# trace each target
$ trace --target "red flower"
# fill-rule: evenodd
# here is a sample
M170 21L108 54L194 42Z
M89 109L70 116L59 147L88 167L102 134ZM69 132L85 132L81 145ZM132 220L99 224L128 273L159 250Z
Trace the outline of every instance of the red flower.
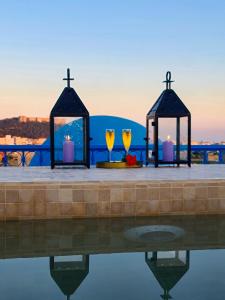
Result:
M133 156L129 154L127 155L126 156L126 161L129 166L135 165L137 162L136 156L135 155Z

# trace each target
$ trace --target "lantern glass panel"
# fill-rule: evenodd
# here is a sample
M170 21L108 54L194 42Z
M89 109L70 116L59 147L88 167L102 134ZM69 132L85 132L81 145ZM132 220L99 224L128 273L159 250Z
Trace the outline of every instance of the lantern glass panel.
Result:
M188 158L188 117L183 117L181 118L180 119L180 159L183 160L187 160Z
M178 257L181 263L182 262L184 264L186 264L188 259L187 255L187 251L177 251L178 255Z
M157 258L160 259L172 259L176 258L176 252L178 251L158 251L157 254Z
M154 155L153 157L152 153L154 150L154 127L152 125L153 119L149 119L148 122L148 138L147 136L148 140L148 159L150 160L154 160Z
M176 118L159 118L158 121L158 142L159 146L158 149L159 153L158 154L159 160L166 161L174 161L176 158L175 148L176 142Z
M70 256L55 256L54 258L54 262L69 262L67 261L72 262L82 262L83 260L83 256L81 255L72 255Z
M77 117L54 117L54 141L55 161L66 163L71 163L80 162L84 161L84 123L83 118Z
M153 252L147 252L146 255L146 257L149 261L153 256Z
M157 259L162 261L162 265L164 260L164 265L166 260L169 264L170 264L174 266L178 266L182 265L186 263L187 253L186 251L161 251L157 252Z
M187 261L187 251L179 250L175 250L177 251L166 251L148 252L147 255L147 259L151 260L152 259L154 258L157 262L157 265L166 267L169 266L179 266L186 265Z

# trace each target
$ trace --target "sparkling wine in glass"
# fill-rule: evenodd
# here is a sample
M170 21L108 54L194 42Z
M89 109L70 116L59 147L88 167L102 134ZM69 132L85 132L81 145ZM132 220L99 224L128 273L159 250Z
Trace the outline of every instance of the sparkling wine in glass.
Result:
M115 130L113 129L106 129L105 137L106 139L106 143L109 153L109 161L111 161L111 153L114 145L115 137Z
M122 132L122 138L124 147L126 151L126 154L128 154L131 143L132 136L131 131L131 129L123 129Z

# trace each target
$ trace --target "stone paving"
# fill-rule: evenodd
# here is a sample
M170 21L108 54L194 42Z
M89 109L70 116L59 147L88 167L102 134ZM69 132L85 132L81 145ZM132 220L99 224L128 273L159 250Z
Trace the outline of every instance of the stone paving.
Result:
M194 180L225 179L225 165L194 165L190 168L186 167L175 168L177 167L162 167L156 169L152 167L146 167L139 169L98 169L94 168L88 169L56 169L52 170L47 167L24 167L19 168L13 167L4 167L0 168L0 182L39 182L78 182L85 181L83 182L104 181L150 181L173 180L177 181L182 180Z

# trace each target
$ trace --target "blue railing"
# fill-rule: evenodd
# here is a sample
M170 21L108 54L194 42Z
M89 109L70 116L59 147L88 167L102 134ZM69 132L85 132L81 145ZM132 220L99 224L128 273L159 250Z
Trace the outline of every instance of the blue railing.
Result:
M36 154L39 155L39 166L42 166L44 161L44 156L47 152L49 156L50 150L49 146L37 145L0 145L0 152L3 154L2 159L2 165L5 166L13 165L22 166L28 166L32 158L32 154ZM11 154L16 154L17 162L13 163L13 158L10 163L10 155L13 155Z
M37 145L0 145L1 161L1 165L4 166L16 165L19 166L28 166L34 154L38 157L38 161L37 165L41 166L48 165L46 162L46 155L49 161L50 154L50 150L49 146ZM205 164L211 163L217 163L221 164L225 163L225 145L192 145L191 149L192 153L192 161ZM102 146L91 146L90 152L91 164L95 165L98 157L102 152L106 157L108 152L106 146ZM137 155L137 159L140 160L145 161L146 151L145 145L138 146L132 146L129 151ZM121 157L125 154L124 147L122 146L114 146L113 151L114 154L119 153ZM213 154L216 159L210 160L209 158L209 154Z

